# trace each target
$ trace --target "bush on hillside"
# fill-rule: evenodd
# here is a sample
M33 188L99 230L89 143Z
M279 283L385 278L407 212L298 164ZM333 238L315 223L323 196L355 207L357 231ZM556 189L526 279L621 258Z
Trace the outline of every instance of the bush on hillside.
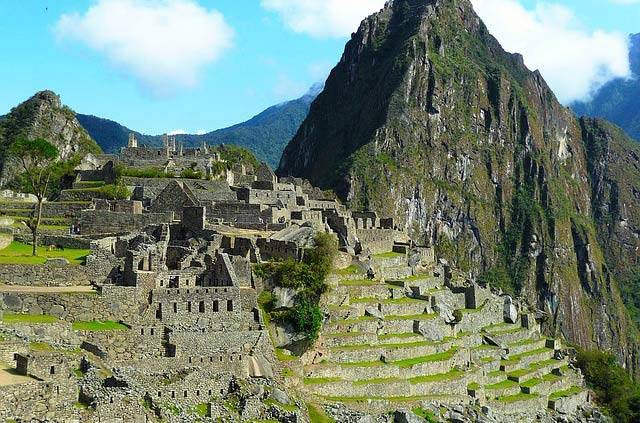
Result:
M577 366L581 369L590 388L594 390L599 404L611 415L616 422L627 423L640 421L640 385L635 383L624 369L617 364L616 357L612 354L599 351L588 351L580 350L577 356Z
M271 279L275 286L297 289L294 307L287 310L273 311L272 316L274 320L292 324L298 333L303 333L307 342L311 343L316 340L322 323L322 314L318 304L322 295L329 290L325 280L332 268L338 248L337 239L333 235L321 233L317 235L315 239L316 246L312 249L305 251L304 260L299 262L292 259L279 262L266 263L256 267L255 272L259 277ZM268 305L271 310L274 301L269 301ZM265 311L272 311L265 307Z

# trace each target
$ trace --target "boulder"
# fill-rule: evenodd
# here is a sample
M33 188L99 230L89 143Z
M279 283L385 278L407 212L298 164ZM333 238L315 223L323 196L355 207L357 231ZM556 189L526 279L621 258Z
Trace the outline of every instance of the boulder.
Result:
M271 398L281 404L287 405L291 403L291 401L287 394L283 391L279 389L274 387L272 391L271 392Z
M425 338L430 341L440 341L444 339L444 334L440 327L438 326L436 322L430 321L422 321L418 322L417 329L417 333L421 334Z
M274 337L273 341L276 347L285 347L290 346L304 339L304 334L297 333L294 327L288 324L279 324L275 326Z
M19 312L22 311L23 302L21 298L19 296L12 294L8 294L4 296L3 300L6 307L11 311Z
M394 418L393 423L423 423L424 420L412 412L408 410L399 410L394 413Z
M273 294L276 301L275 306L276 309L281 308L291 308L294 306L294 302L297 292L295 289L289 288L276 287L273 291Z
M378 319L383 320L384 316L381 311L376 308L372 306L369 306L365 308L365 315L374 317Z
M274 376L273 370L271 365L263 356L259 355L255 355L250 357L249 371L249 376L255 378L273 378ZM286 404L285 401L281 403Z
M513 324L517 322L518 318L518 313L517 309L513 303L513 299L509 296L505 296L503 310L503 315L505 323L511 323Z

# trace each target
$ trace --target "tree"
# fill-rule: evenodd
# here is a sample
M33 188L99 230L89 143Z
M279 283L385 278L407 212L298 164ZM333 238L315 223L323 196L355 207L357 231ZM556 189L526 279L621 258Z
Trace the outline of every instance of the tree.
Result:
M18 138L10 148L9 152L10 156L20 163L23 171L23 175L21 175L21 184L23 190L34 195L38 200L30 219L25 223L32 233L33 255L36 257L38 241L38 231L42 218L43 203L46 198L54 169L54 164L59 154L58 148L44 139L34 139Z

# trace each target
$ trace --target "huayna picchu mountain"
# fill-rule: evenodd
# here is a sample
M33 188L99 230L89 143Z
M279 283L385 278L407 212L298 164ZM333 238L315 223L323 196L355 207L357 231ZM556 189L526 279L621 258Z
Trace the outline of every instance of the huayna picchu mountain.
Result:
M60 152L60 159L68 159L75 156L83 156L88 153L101 152L100 148L87 132L82 127L76 118L75 113L69 108L63 105L59 96L51 91L43 91L37 93L29 99L12 109L10 113L0 118L0 173L4 182L14 171L13 166L6 161L6 155L10 146L18 137L35 138L44 138L56 145Z
M638 208L640 197L640 149L611 124L596 120L580 120L559 103L539 72L526 69L522 56L505 52L473 10L469 0L394 0L363 22L350 41L304 123L284 153L277 173L310 179L314 185L333 190L354 209L372 209L397 219L417 242L435 246L436 252L467 273L469 278L479 278L520 294L548 315L544 330L550 335L562 335L572 344L614 351L632 373L638 374L640 358L637 330L623 304L619 283L637 270L640 227Z

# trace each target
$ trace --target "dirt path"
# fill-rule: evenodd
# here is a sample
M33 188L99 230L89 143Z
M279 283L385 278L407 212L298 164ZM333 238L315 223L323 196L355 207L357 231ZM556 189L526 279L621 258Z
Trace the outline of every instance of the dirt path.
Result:
M0 386L4 386L13 385L35 381L33 378L16 374L12 368L4 363L0 363Z
M95 292L94 286L81 286L59 287L50 287L28 286L0 285L0 293L70 293L91 293Z

